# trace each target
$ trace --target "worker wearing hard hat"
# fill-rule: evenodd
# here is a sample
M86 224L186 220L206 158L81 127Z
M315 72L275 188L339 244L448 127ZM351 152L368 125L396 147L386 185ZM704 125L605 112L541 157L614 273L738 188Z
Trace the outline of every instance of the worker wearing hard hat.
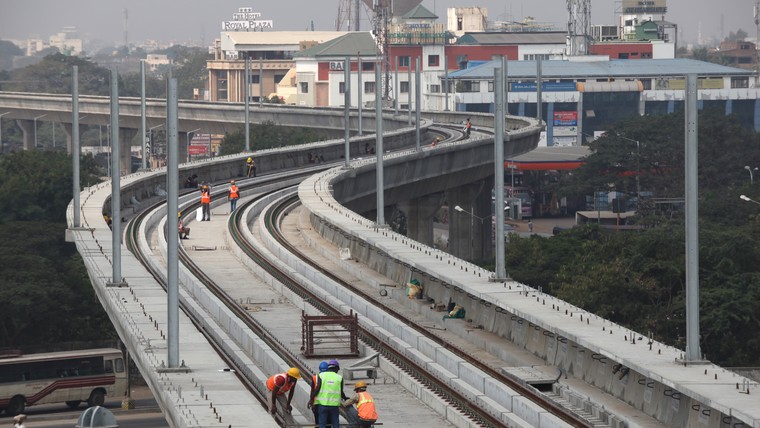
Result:
M230 186L228 190L228 199L230 203L230 213L235 212L237 202L239 198L239 190L236 185L235 180L230 180Z
M271 399L271 413L276 414L276 401L278 397L284 395L285 392L289 392L287 399L286 412L290 413L292 410L291 402L295 391L294 387L298 379L302 378L298 368L292 367L285 373L276 374L270 377L267 381L267 388L272 392Z
M247 177L252 177L250 176L256 177L256 164L252 157L248 157L246 162L247 172Z
M343 406L346 407L356 404L359 418L358 425L360 427L372 427L378 418L374 401L371 395L366 391L367 385L365 381L359 381L354 385L355 396L343 402Z
M339 363L335 360L329 360L327 371L318 374L316 387L312 390L308 406L319 406L318 410L319 420L319 428L325 428L328 424L335 428L340 428L339 410L343 400L348 399L343 392L343 377L338 373L340 369Z
M180 211L178 214L178 230L179 238L182 239L188 239L190 231L190 227L185 227L182 218L182 214Z

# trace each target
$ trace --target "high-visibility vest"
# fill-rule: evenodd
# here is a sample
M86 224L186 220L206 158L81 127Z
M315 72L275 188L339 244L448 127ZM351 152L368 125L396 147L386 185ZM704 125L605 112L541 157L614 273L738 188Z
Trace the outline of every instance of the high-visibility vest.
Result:
M208 192L203 192L201 196L201 204L210 204L210 193Z
M232 185L229 190L229 195L230 199L238 199L239 197L238 188L236 185Z
M320 384L320 389L315 398L314 403L319 405L331 407L336 407L341 405L341 392L342 378L338 373L327 371L319 374Z
M278 394L282 394L292 389L296 382L289 382L287 374L277 374L270 377L267 381L267 387L270 391L274 391L275 386L279 387ZM284 383L281 386L280 383Z
M357 404L358 415L360 419L368 421L373 421L377 420L378 416L375 407L374 401L372 397L369 393L365 392L358 392L359 400Z

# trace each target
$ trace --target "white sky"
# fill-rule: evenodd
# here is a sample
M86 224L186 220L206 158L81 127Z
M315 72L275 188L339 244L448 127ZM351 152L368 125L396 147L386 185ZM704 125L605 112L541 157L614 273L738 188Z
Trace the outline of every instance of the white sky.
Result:
M47 38L51 35L60 32L64 26L75 26L82 37L121 44L124 40L124 9L128 9L128 35L130 43L151 39L163 42L204 41L209 44L220 35L222 21L230 20L239 7L250 7L262 14L262 19L272 19L276 30L308 30L313 20L315 30L333 30L340 0L279 0L275 1L247 0L207 0L203 1L175 0L0 0L0 39L24 39L32 37ZM756 0L667 0L668 12L665 19L679 25L681 41L696 42L700 32L703 41L722 36L742 28L752 39L757 35L752 11ZM525 16L532 16L539 22L555 23L559 28L565 29L567 19L566 0L424 0L423 4L440 17L442 22L446 15L446 8L479 6L489 9L489 20L520 20ZM622 2L611 0L591 0L592 24L615 24L615 10L620 8ZM362 13L361 29L365 30L370 28L367 13Z

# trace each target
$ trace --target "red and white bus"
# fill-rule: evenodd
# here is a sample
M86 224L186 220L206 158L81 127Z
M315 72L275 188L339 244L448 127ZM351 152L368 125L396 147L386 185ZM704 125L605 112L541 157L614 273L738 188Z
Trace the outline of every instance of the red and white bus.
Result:
M4 410L7 415L12 416L23 412L26 407L32 405L64 402L71 408L77 408L83 400L90 406L102 406L106 396L124 396L127 392L127 374L123 355L119 349L90 349L86 350L46 353L0 357L0 410Z

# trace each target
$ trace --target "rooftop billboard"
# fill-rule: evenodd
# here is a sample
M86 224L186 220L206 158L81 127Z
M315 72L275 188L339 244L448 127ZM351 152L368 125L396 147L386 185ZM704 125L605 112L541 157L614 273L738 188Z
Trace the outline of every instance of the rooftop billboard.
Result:
M658 14L663 14L667 12L666 0L622 0L622 14L643 14L647 13Z

